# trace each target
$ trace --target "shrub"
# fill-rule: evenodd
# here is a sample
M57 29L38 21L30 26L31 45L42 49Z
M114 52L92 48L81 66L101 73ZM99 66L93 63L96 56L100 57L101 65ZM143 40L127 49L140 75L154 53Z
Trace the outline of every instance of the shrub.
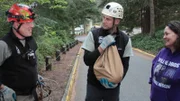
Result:
M164 46L163 41L163 30L160 30L155 33L155 38L153 38L148 35L140 34L136 35L131 38L132 40L132 46L136 48L138 48L145 51L153 54L156 55L160 49Z

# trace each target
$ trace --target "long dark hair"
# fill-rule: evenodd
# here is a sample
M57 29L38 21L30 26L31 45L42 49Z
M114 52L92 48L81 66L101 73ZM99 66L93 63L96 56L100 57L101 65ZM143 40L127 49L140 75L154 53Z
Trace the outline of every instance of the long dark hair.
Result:
M180 21L174 20L176 21L170 21L167 25L174 33L178 35L178 37L175 42L174 45L174 46L176 50L176 51L180 51Z

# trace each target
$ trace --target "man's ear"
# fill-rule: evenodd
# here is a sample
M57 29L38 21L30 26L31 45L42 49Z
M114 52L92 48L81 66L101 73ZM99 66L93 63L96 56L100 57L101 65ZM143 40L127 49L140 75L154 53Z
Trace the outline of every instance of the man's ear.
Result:
M115 25L118 25L120 23L120 19L115 19Z

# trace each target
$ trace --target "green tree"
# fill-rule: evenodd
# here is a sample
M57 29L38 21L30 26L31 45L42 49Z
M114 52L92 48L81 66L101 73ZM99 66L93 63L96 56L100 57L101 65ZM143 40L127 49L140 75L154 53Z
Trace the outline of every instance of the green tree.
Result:
M69 27L70 25L74 34L74 30L75 26L77 26L81 24L85 24L83 25L87 24L85 23L87 20L87 18L95 19L97 14L99 13L97 8L95 2L94 2L90 0L68 0L68 6L66 10L66 14L65 14L68 21L67 22L69 25Z

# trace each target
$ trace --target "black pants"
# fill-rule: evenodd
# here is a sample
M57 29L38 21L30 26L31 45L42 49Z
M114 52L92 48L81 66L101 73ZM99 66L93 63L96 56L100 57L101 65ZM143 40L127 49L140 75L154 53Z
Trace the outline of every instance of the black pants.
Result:
M108 90L110 89L106 90L103 90L102 88L102 90L95 87L95 86L88 84L87 85L86 100L84 101L119 101L119 92L120 94L119 90L120 90L119 86L114 89Z

